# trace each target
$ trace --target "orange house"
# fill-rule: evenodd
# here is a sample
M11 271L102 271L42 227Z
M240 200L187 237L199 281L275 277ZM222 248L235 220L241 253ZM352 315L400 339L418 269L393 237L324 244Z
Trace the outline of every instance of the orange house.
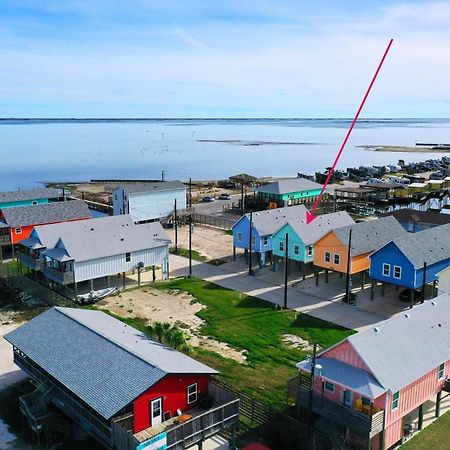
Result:
M350 260L349 273L352 274L363 272L369 269L370 263L369 255L393 239L407 233L396 219L391 216L369 221L358 223L335 229L328 233L314 245L314 264L315 266L347 274L348 258L350 252ZM351 247L349 253L349 246L351 238Z
M80 220L90 219L90 212L86 203L81 200L74 200L72 201L56 202L44 204L11 208L6 209L1 211L0 216L0 227L10 229L11 244L14 245L29 237L35 226L40 225Z

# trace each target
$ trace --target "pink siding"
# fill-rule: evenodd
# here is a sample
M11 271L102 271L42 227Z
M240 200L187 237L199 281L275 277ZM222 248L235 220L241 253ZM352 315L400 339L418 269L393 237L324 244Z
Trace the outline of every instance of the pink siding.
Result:
M404 420L400 419L388 426L387 427L385 431L385 448L389 448L401 439L403 435L403 428L402 423L403 421Z
M326 357L331 357L339 360L353 366L370 372L369 368L367 366L351 345L349 342L345 341L344 342L326 352L321 356Z

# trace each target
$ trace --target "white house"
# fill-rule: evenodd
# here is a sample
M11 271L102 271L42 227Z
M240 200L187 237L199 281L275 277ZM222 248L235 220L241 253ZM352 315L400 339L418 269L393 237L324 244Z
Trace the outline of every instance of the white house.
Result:
M448 267L440 272L439 271L438 278L438 295L444 294L445 293L449 293L450 295L450 267Z
M142 183L127 184L119 186L113 189L112 193L113 203L113 215L130 214L135 222L143 222L161 219L174 211L175 199L177 203L177 209L181 210L186 208L186 187L181 181L170 181L166 182Z

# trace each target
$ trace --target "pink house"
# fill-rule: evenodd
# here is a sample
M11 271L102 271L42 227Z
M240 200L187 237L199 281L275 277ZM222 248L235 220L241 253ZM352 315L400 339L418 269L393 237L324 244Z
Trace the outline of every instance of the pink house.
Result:
M347 442L365 449L388 449L405 440L448 409L450 402L450 384L448 380L450 373L450 294L444 294L415 308L349 337L319 354L315 363L312 403L312 410L316 426L327 424L343 436ZM300 410L308 411L312 360L308 359L297 364L300 373L297 399Z

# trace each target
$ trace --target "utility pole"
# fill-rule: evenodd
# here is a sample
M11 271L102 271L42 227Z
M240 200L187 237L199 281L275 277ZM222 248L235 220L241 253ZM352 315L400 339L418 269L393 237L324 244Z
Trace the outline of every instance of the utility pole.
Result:
M192 216L193 215L189 214L189 278L192 277Z
M161 173L161 181L164 182L165 181L164 178L164 170L162 170Z
M242 175L241 188L241 215L244 215L245 211L244 202L244 178Z
M423 304L425 300L426 279L427 264L424 260L423 270L423 274L422 293L422 298L421 303ZM411 303L411 309L413 306L412 301ZM414 294L413 295L411 298L413 298Z
M189 206L191 209L192 205L192 180L190 177L189 182Z
M347 257L347 264L346 291L346 295L345 299L346 303L350 303L351 285L351 277L350 273L351 263L351 251L352 233L352 229L350 229L349 232L348 250Z
M284 282L284 309L287 309L287 305L288 285L288 233L286 233L285 238L285 253Z
M252 211L250 211L249 233L249 265L248 272L249 270L249 275L252 275L252 238L253 240L252 231Z
M314 385L314 381L316 362L317 342L314 342L313 347L313 354L311 363L310 380L309 390L308 409L308 441L309 439L310 431L312 424L312 411L313 401Z
M175 253L178 253L178 232L177 227L178 223L177 214L177 199L175 199L174 204L174 222L175 240Z

